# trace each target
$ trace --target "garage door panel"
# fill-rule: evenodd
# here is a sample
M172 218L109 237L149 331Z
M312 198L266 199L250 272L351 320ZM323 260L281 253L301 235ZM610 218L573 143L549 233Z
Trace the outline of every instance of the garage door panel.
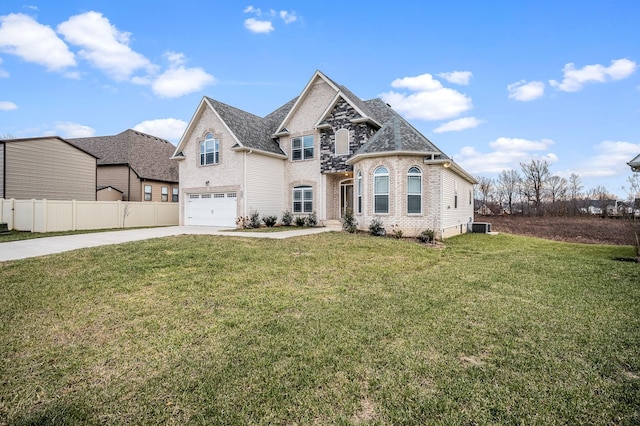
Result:
M207 194L189 194L187 201L187 225L198 226L235 226L235 220L237 216L237 205L235 193L211 193Z

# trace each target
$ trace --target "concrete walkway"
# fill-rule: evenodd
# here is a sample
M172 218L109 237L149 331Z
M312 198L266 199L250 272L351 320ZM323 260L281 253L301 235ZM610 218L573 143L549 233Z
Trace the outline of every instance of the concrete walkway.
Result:
M118 244L122 243L170 236L191 234L210 235L220 235L238 237L282 239L299 236L342 230L338 227L326 227L276 232L245 232L231 231L227 228L184 226L173 226L169 227L147 228L101 232L38 238L0 243L0 262L9 261L41 256L90 247Z

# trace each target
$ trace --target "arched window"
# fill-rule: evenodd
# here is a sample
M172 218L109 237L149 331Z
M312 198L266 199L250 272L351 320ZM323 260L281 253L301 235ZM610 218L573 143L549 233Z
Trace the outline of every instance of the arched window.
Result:
M362 175L361 171L358 171L357 175L356 184L356 191L357 203L356 210L358 214L362 214Z
M374 170L374 213L389 213L389 173L387 168L381 166Z
M200 142L200 165L219 164L219 139L216 139L212 133L206 133L205 140Z
M412 214L418 214L422 213L421 206L422 208L422 173L420 169L414 166L409 169L407 176L407 213Z
M313 190L311 186L298 186L293 188L293 204L292 209L293 213L313 213Z
M346 129L341 129L336 132L335 137L335 155L349 155L349 131Z

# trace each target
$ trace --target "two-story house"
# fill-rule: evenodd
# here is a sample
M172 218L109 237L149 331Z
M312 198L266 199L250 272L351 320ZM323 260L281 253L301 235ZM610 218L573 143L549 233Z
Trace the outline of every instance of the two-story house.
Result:
M402 230L405 235L415 235L426 229L433 229L440 238L467 232L469 223L473 221L473 186L476 180L379 98L363 101L345 87L335 82L317 70L299 96L262 118L205 96L201 101L172 157L179 162L180 188L180 223L186 225L223 226L233 227L237 217L247 216L253 212L281 217L284 210L297 215L308 215L315 212L320 222L339 221L348 209L352 211L361 229L367 229L372 220L379 218L387 229Z

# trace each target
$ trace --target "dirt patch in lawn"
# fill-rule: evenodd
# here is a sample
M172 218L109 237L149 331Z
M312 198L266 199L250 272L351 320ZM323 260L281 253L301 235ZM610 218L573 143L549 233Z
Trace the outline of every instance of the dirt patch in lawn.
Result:
M542 238L559 241L592 244L627 245L633 245L633 234L630 227L630 223L623 219L595 217L557 217L549 216L539 217L517 216L475 216L475 222L490 222L492 231Z

